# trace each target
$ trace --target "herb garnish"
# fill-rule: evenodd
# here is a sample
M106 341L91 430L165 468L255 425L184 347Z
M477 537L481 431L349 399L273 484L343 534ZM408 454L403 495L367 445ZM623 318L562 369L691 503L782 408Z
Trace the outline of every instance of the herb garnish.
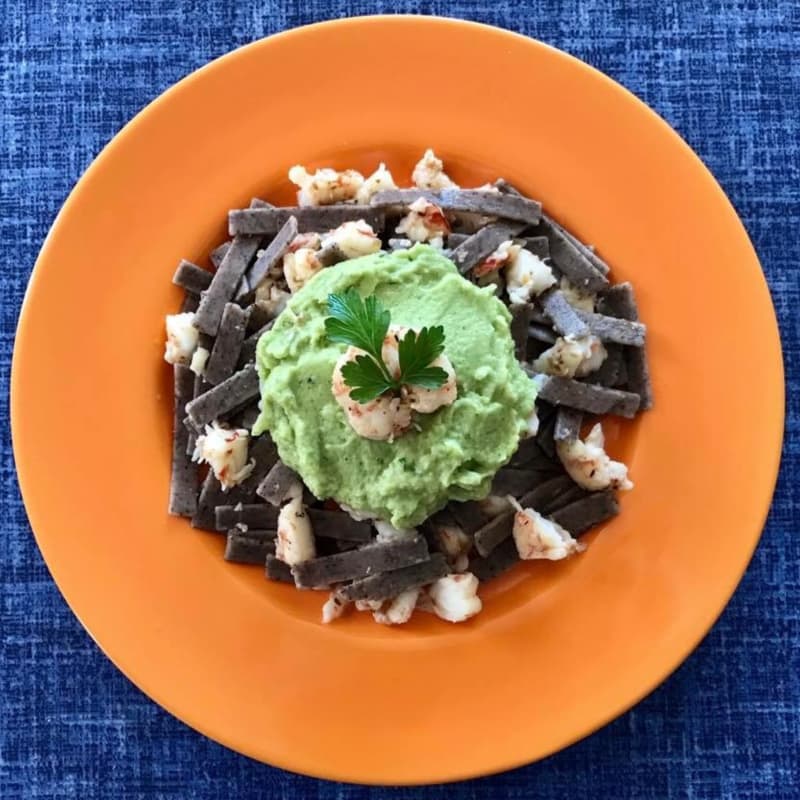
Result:
M350 397L360 403L366 403L389 391L399 391L403 385L414 385L433 390L443 385L447 379L447 372L430 364L444 352L444 331L442 326L423 327L418 333L409 329L399 341L398 351L399 363L399 376L395 378L383 360L381 349L391 321L390 313L373 294L363 300L355 289L351 288L340 294L331 294L328 298L329 317L325 321L326 334L331 341L351 345L365 351L366 355L360 355L342 367L342 375L346 384L351 388Z

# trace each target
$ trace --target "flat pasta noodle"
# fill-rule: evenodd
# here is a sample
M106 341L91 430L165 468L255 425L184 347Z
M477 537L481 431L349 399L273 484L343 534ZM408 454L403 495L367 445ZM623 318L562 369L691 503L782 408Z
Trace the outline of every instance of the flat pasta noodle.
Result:
M414 539L383 543L371 544L356 550L321 557L302 562L294 566L292 570L296 582L299 587L312 588L367 577L374 574L411 565L427 560L429 556L426 542L421 536Z
M224 556L225 561L244 564L256 564L265 565L267 556L274 555L276 530L249 530L245 532L235 528L228 531Z
M346 601L365 600L384 601L395 597L405 591L427 585L444 576L450 571L443 554L435 553L428 560L358 580L338 590L337 595Z
M227 303L224 309L219 328L209 357L205 367L204 376L209 383L216 385L230 377L236 369L245 336L248 312L235 303Z
M593 414L611 414L628 418L632 418L637 413L640 403L640 396L634 393L585 383L567 378L552 376L545 376L539 388L539 397L556 405L564 405Z
M199 295L208 288L213 277L212 273L183 258L177 267L172 280L174 284L182 288L190 294Z
M345 222L363 220L377 233L383 230L385 215L382 210L368 206L343 204L335 205L296 207L285 207L261 209L236 209L229 212L229 231L231 235L245 235L254 236L275 235L291 216L296 218L299 233L324 231L336 228Z
M197 465L193 463L187 451L189 432L183 423L185 403L191 399L194 386L194 376L188 367L179 364L174 366L174 403L172 453L170 486L168 510L170 514L190 517L195 513L197 506L197 495L199 482Z
M619 504L612 490L591 493L552 512L551 518L574 536L579 536L597 525L610 519L619 514Z
M257 397L259 393L259 385L257 373L254 364L249 364L206 392L200 395L187 404L186 411L193 424L198 428L210 423Z
M461 212L505 219L524 223L528 225L535 225L541 220L541 203L518 195L487 192L478 190L444 189L435 192L421 189L388 189L375 194L370 201L373 207L383 208L399 206L406 207L422 198L438 206L444 211Z
M216 505L215 510L215 526L218 531L226 531L242 525L248 529L273 529L277 526L278 516L278 509L264 503L239 503L232 505Z

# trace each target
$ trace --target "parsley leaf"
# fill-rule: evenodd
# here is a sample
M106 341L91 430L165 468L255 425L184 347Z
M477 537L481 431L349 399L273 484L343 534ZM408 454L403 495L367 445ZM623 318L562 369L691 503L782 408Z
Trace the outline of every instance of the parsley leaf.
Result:
M444 351L444 331L442 326L425 327L418 332L409 329L398 344L399 376L396 380L383 360L382 348L391 320L390 313L373 294L363 300L355 289L351 288L340 294L331 294L328 298L329 317L324 321L327 338L334 342L353 346L365 352L343 366L342 375L346 384L351 388L350 397L360 403L367 403L389 391L398 391L404 385L415 385L428 389L438 388L446 382L448 375L443 369L431 365Z
M350 397L360 403L367 403L375 399L390 389L396 388L393 381L389 382L380 366L368 355L359 355L353 360L345 364L341 370L345 383L351 388Z
M441 368L428 366L444 352L444 329L440 326L424 327L417 333L410 329L399 342L399 361L402 383L417 385L427 389L439 388L447 379L447 373Z
M331 294L328 298L329 317L325 321L326 334L331 341L351 345L362 349L382 364L381 350L390 322L390 314L374 295L363 300L355 289L349 288L342 294Z

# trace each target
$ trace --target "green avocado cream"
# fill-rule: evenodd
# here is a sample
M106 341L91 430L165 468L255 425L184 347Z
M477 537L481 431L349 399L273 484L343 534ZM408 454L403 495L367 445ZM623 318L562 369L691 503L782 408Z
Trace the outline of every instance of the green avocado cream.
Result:
M254 427L255 435L269 430L283 461L298 473L317 498L329 498L402 527L414 527L451 500L480 499L488 494L493 475L514 453L534 406L535 388L516 360L509 328L510 316L504 305L493 296L493 287L479 288L462 278L451 261L429 246L418 245L409 250L364 256L321 271L293 296L271 330L262 336L257 347L257 364L261 381L261 414ZM391 313L392 324L413 327L443 325L445 333L445 353L456 371L458 394L456 402L431 414L415 415L416 426L393 442L368 440L357 435L331 393L331 380L335 362L347 347L327 341L324 327L329 293L341 293L352 286L364 297L375 293Z

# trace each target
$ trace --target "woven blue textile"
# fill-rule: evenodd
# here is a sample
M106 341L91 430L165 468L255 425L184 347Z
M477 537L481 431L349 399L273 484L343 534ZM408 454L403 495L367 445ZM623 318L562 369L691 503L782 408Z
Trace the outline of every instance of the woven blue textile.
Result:
M695 799L800 798L800 500L795 479L800 469L800 248L800 6L793 0L694 3L670 0L654 3L562 0L460 0L456 2L370 2L366 0L311 0L293 3L216 0L19 0L0 0L0 137L0 255L0 337L0 462L2 513L0 517L0 796L3 800L261 798L341 800L359 798L582 798ZM7 382L17 316L28 276L43 238L68 191L101 148L136 111L179 78L230 49L276 31L325 18L394 11L460 16L518 30L568 50L619 80L664 116L709 165L741 214L760 255L780 316L789 387L787 433L782 474L766 531L745 580L716 627L677 673L632 711L569 750L527 768L450 787L386 789L339 785L297 776L250 761L196 734L148 700L107 661L65 606L35 546L17 489L8 426Z

